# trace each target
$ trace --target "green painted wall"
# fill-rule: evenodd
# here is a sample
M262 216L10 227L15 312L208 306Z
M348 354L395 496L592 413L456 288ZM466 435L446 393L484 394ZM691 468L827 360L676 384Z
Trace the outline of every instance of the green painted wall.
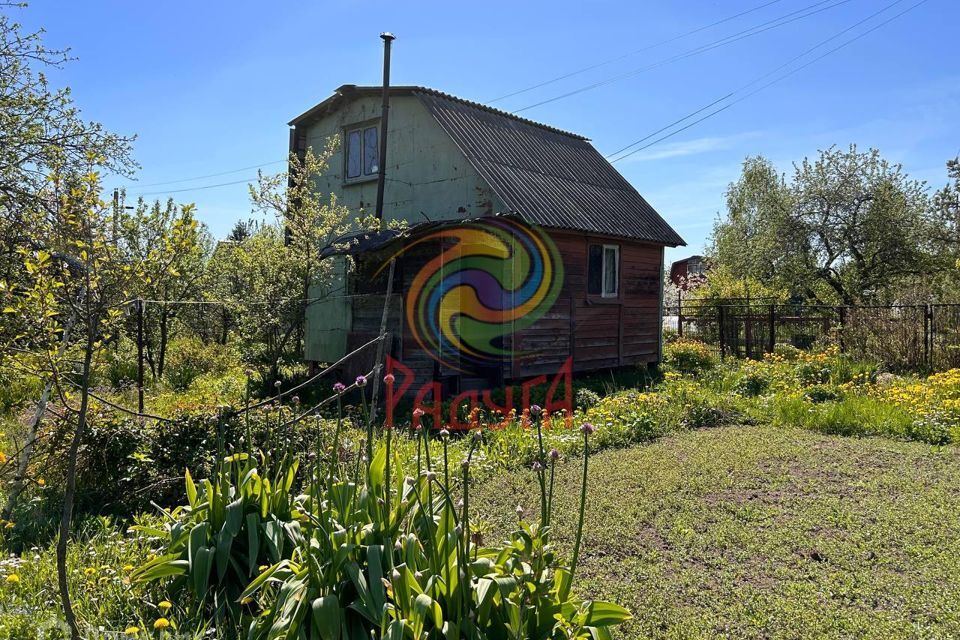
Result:
M384 205L384 221L404 220L409 223L477 217L501 212L506 209L415 95L391 97ZM350 327L348 300L337 299L311 305L306 316L306 360L330 363L345 354L346 335ZM376 203L377 177L361 182L345 182L344 156L341 147L331 158L328 171L316 181L321 192L335 194L339 202L354 212L372 213ZM306 126L306 143L317 150L323 149L331 135L343 135L345 129L368 122L376 122L380 115L380 99L371 97L353 101L334 113Z

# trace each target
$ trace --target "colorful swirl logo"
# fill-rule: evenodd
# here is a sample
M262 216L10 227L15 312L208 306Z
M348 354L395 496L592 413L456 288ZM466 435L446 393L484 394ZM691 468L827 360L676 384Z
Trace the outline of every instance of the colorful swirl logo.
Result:
M410 332L424 351L445 366L464 372L498 364L510 358L523 358L532 354L516 350L507 337L535 323L552 307L562 287L563 267L557 248L548 235L539 229L513 219L492 218L449 226L416 238L392 257L396 257L426 243L439 243L439 254L427 260L410 282L406 297L405 314Z

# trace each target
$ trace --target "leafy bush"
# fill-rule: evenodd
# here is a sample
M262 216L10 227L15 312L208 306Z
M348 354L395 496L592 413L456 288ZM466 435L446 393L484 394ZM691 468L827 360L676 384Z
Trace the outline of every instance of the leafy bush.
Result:
M196 475L208 476L214 473L218 452L245 446L248 436L264 451L277 451L285 447L305 451L311 447L313 435L305 430L305 425L280 427L293 414L289 408L251 413L250 421L227 414L222 420L205 413L178 413L173 420L160 422L149 420L143 422L122 414L103 414L92 418L78 459L77 506L80 512L126 516L142 511L154 511L154 504L170 508L180 501L183 469L191 469ZM48 496L53 500L55 488L63 486L65 456L61 449L53 449L44 462ZM329 429L330 421L320 421L321 428Z
M770 385L770 379L763 373L756 371L748 371L738 378L734 386L734 392L745 397L755 397L764 393Z
M800 386L824 385L830 383L831 371L829 367L817 362L802 362L795 367L794 372Z
M685 339L679 339L665 346L664 355L664 363L669 367L681 373L695 375L712 368L716 363L716 359L706 344L695 340Z
M25 375L17 371L18 365L8 363L6 366L0 366L0 415L7 415L20 408L29 402L39 400L42 388L41 382L34 376Z
M826 384L814 384L806 389L804 393L805 398L814 403L820 403L839 400L842 396L838 390Z
M577 408L584 411L596 405L600 402L600 396L595 392L589 389L581 388L576 393L576 404Z
M222 374L231 369L241 369L241 361L239 352L235 346L204 342L197 337L186 336L172 340L167 349L164 378L176 390L186 389L199 377L206 374Z
M108 385L112 388L118 389L122 387L136 384L138 373L136 344L128 338L121 336L112 347L105 350L101 361L97 364L94 374L94 383L100 385Z

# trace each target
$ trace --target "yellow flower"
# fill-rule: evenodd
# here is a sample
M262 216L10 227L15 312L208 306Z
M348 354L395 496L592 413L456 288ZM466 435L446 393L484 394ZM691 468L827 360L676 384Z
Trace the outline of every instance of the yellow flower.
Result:
M7 521L5 525L4 526L5 529L10 529L14 528L15 524L15 523L11 521Z
M5 453L4 452L0 452L0 464L6 463L8 459Z
M84 570L84 574L87 576L91 576L95 574L97 569L90 567Z
M127 564L122 567L123 572L129 572L133 571L134 567L132 564Z
M37 481L38 486L42 488L43 487L45 487L45 481L43 478L39 478Z
M154 629L159 630L163 630L169 628L171 625L170 621L166 618L162 617L157 619L154 623Z
M164 600L158 603L158 608L165 612L169 610L173 605L168 601Z
M19 576L16 574L11 574L6 577L6 582L12 584L17 584L21 581L20 580Z
M126 628L124 632L127 635L134 635L138 634L140 630L139 627L131 625Z

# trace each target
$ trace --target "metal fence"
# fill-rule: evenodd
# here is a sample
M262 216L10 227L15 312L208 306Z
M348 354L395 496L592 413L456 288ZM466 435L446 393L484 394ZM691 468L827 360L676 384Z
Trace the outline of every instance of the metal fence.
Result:
M713 347L722 356L757 358L783 344L806 350L834 345L855 358L878 362L895 371L938 371L960 366L960 304L942 304L865 306L786 305L782 304L726 303L719 304L688 303L665 307L665 328L675 330L678 336L698 339Z

